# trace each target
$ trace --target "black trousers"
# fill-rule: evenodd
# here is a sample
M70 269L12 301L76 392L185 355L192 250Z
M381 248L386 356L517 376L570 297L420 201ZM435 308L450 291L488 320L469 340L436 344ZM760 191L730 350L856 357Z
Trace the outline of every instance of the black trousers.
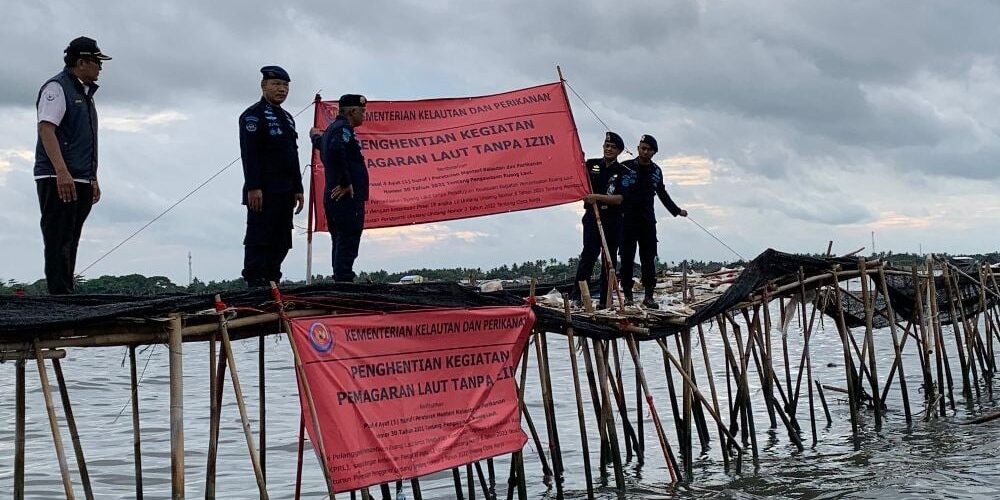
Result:
M36 186L41 213L40 225L44 243L45 275L49 294L71 294L74 290L74 271L78 247L83 225L93 206L93 189L91 183L75 183L77 195L76 201L66 202L60 201L55 177L36 180Z
M363 232L365 212L365 202L354 198L342 198L336 201L330 199L328 192L324 197L324 207L328 226L332 241L332 263L334 280L338 282L353 282L356 276L353 270L353 265L358 255L361 237Z
M295 203L295 193L270 193L265 190L263 194L262 210L258 213L247 209L247 223L244 241L245 249L243 277L249 286L266 286L270 281L279 282L282 275L281 266L292 244L292 220Z
M582 218L583 230L583 249L580 256L575 279L577 283L581 281L589 281L595 264L601 256L602 248L600 233L594 216L589 213ZM605 237L613 266L617 267L618 257L618 249L622 236L622 221L621 216L609 215L611 216L602 216L602 225L604 229ZM606 302L608 286L608 267L606 262L602 259L599 296L598 304L602 304ZM575 287L571 296L578 299L580 293L579 287Z
M656 223L644 222L632 223L624 223L623 235L621 247L621 267L620 278L625 295L631 298L634 272L634 262L637 246L639 253L641 268L641 279L647 297L651 297L655 283L655 261L657 250Z

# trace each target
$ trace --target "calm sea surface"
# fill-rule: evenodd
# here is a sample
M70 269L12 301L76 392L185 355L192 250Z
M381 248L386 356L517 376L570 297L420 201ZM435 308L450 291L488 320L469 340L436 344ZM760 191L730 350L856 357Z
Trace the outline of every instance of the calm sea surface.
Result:
M981 385L982 399L968 403L960 397L961 378L954 348L950 352L956 372L956 409L943 418L923 422L919 364L912 338L905 347L905 368L915 424L906 427L896 379L887 402L889 409L883 429L875 433L873 415L866 410L860 439L852 439L847 402L835 392L826 392L833 423L827 426L817 399L818 445L812 446L805 381L797 413L806 450L797 451L781 424L770 430L756 372L751 373L760 461L756 471L748 454L741 475L724 471L716 427L710 421L711 448L697 457L692 481L672 488L648 410L644 409L645 464L639 467L634 460L624 467L631 499L690 498L1000 498L1000 420L978 425L963 425L969 418L1000 409ZM63 366L96 498L134 499L132 435L126 348L71 348ZM293 498L299 413L290 348L284 335L266 338L267 440L266 461L270 498ZM145 348L138 356L145 498L170 498L168 351L163 345ZM185 430L187 497L203 497L208 435L208 345L184 344ZM65 498L35 365L27 363L27 499ZM548 344L566 477L566 498L586 498L579 430L566 337L549 333ZM257 492L231 384L227 381L219 446L217 496L226 499L256 498ZM14 363L0 364L0 497L8 499L13 489ZM828 385L845 387L842 348L832 321L826 320L825 328L818 324L812 340L814 377ZM670 443L678 450L659 346L648 342L642 344L642 362ZM240 377L255 432L258 427L257 340L235 342ZM727 390L720 333L714 328L704 332L721 404L725 404ZM533 348L526 398L543 443L548 446ZM526 452L529 498L555 498L555 491L544 487L535 446L530 439ZM420 479L424 499L456 499L450 471ZM314 454L307 450L303 489L305 498L324 498L322 475ZM887 330L877 332L878 377L884 383L892 357L892 341ZM802 342L801 328L793 320L787 335L794 384ZM635 371L630 360L623 362L625 389L633 424L635 420ZM508 458L496 459L497 491L504 497L509 469ZM777 377L785 381L781 349L782 333L772 331ZM695 363L705 395L709 396L700 344L694 335ZM597 427L591 411L587 416L592 462L597 464ZM83 495L64 421L63 435L78 497ZM581 379L584 384L585 408L591 408L581 356ZM598 487L599 498L615 498L612 488ZM402 494L412 500L408 482ZM624 341L618 351L628 357ZM676 353L672 338L667 344Z

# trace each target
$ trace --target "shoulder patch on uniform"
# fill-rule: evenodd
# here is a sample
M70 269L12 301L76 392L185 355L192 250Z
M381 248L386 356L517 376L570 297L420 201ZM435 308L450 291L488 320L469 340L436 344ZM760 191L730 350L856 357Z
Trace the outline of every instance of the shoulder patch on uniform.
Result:
M244 128L249 132L256 132L257 128L258 117L252 115L244 117Z
M352 135L351 131L345 128L343 129L342 130L342 140L345 142L349 142L352 137Z

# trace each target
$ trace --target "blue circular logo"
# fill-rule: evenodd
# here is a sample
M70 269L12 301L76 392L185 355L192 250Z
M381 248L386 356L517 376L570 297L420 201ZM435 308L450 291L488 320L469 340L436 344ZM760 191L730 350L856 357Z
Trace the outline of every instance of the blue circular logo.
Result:
M313 347L317 352L324 353L331 351L334 345L334 340L326 326L320 322L315 322L309 327L308 338Z

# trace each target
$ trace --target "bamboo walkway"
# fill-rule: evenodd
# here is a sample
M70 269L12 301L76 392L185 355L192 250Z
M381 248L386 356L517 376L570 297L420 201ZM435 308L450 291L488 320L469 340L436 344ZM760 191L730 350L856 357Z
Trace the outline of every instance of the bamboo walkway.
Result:
M994 340L1000 341L1000 290L993 267L962 268L943 260L928 259L925 265L899 269L858 258L848 270L839 261L824 270L806 269L774 275L729 306L713 312L713 305L726 295L714 289L681 283L682 306L668 311L627 310L595 311L592 303L573 311L568 301L539 297L535 307L540 320L517 371L522 423L534 443L539 463L530 463L523 452L514 453L504 482L492 459L452 470L456 498L528 498L528 492L551 487L556 498L565 498L566 456L581 453L584 467L571 473L582 475L590 499L601 484L614 488L619 498L626 497L625 464L654 452L667 464L664 479L673 484L691 481L696 453L714 447L721 455L727 472L738 474L761 463L758 433L778 429L797 450L817 444L819 428L831 421L831 390L847 400L853 436L858 437L871 425L876 431L886 425L913 426L915 421L946 417L962 402L991 396L996 366ZM172 499L185 498L182 382L184 342L209 342L211 380L209 386L211 417L203 496L214 499L223 383L232 383L259 498L267 498L266 386L258 385L259 427L254 434L231 345L234 339L259 338L288 330L288 318L344 312L337 304L316 300L294 301L275 292L271 310L229 306L217 296L215 309L141 317L121 317L96 327L66 328L31 333L32 339L0 337L0 357L15 364L14 499L25 499L25 379L28 359L36 363L66 498L77 498L46 364L52 363L84 498L95 499L60 363L71 347L128 346L135 459L135 498L143 498L142 449L136 371L136 346L157 343L169 344ZM843 380L821 383L814 378L810 341L824 315L834 323L843 357ZM579 442L561 442L555 399L569 397L569 391L554 391L550 368L555 364L570 364ZM657 357L661 360L668 393L655 393L646 379ZM783 332L794 318L801 327L801 349L791 349ZM524 401L526 390L542 396L542 414L532 414ZM903 355L917 352L921 373L904 373ZM623 369L635 374L636 400L628 401ZM369 490L327 493L340 498L374 498ZM530 484L525 468L541 468L545 485ZM583 321L605 323L612 336L582 328ZM724 346L722 358L710 356L705 344L718 341ZM419 478L407 479L413 498L422 499ZM390 498L403 484L379 486L382 498ZM889 391L899 392L901 404L888 412ZM879 365L879 346L895 354ZM537 372L538 385L528 387L528 370ZM644 429L643 414L650 414L654 429ZM264 349L260 349L260 381L264 380ZM674 424L673 433L663 428L668 416ZM591 463L591 449L599 450L597 463ZM647 432L656 447L646 451ZM715 386L723 372L726 388ZM303 465L300 442L299 475Z

